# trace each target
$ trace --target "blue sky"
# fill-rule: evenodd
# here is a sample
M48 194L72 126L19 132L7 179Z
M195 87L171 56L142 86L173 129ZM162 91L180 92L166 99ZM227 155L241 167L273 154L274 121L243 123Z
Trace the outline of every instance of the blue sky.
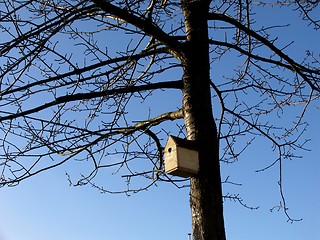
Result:
M129 239L137 240L151 238L155 240L168 239L172 240L181 239L187 239L187 233L191 232L188 189L180 190L170 184L162 184L147 191L130 196L120 195L101 194L89 187L74 188L69 186L63 168L61 168L35 177L24 182L14 188L3 188L0 192L0 240L38 240L73 239L80 240L93 239L97 240L108 239L124 240ZM300 240L305 239L318 239L320 235L320 194L317 186L320 180L319 148L318 144L320 140L316 118L313 120L310 135L314 138L311 146L312 152L306 153L303 159L291 161L285 164L285 192L292 217L303 218L303 221L291 224L286 222L286 218L282 212L272 212L268 211L279 199L276 180L270 173L262 173L258 174L253 171L255 167L253 158L247 160L246 166L236 164L232 166L236 171L241 171L243 176L237 175L238 179L242 179L243 186L235 188L249 205L261 207L257 210L249 210L233 202L225 201L224 206L226 227L228 239L244 240L257 239L261 240L280 239ZM251 153L254 157L259 151ZM263 161L263 157L258 160Z
M178 189L172 185L161 183L147 191L132 195L128 197L124 195L101 194L96 190L89 187L69 187L64 166L27 180L15 188L0 188L0 240L40 240L73 239L80 240L93 239L97 240L108 239L124 240L129 239L137 240L151 238L155 240L168 239L187 239L187 235L191 230L188 189ZM255 146L255 150L246 154L242 160L232 165L222 165L223 178L231 174L232 179L240 182L243 185L230 188L234 193L239 193L249 206L259 206L259 210L249 210L233 202L225 201L224 206L226 227L228 239L245 240L257 239L261 240L280 239L300 240L305 239L318 239L320 235L320 195L318 185L320 181L319 145L320 139L318 122L320 113L316 111L308 116L310 128L307 134L312 140L309 145L311 152L305 152L304 158L285 162L284 168L285 193L291 216L297 218L304 218L301 222L288 223L283 213L275 211L271 213L269 209L280 202L277 182L278 176L277 167L262 173L255 173L269 158L268 152L263 144ZM115 186L121 183L113 182Z
M189 207L189 196L188 189L179 189L171 184L159 183L157 187L129 196L123 195L101 194L90 186L76 187L70 187L65 172L73 168L71 164L41 174L25 181L16 187L0 189L0 240L85 240L89 239L100 240L105 239L128 240L152 239L180 240L187 239L187 235L191 230L191 217ZM284 162L284 190L291 217L296 218L303 218L303 220L292 224L287 222L286 216L280 211L269 212L271 208L280 202L279 188L277 183L279 174L277 167L261 173L254 172L265 166L272 157L266 143L262 141L245 153L241 160L231 165L222 165L222 179L230 175L231 179L242 184L242 186L224 186L225 193L239 193L247 205L254 207L259 206L259 210L249 210L234 202L225 201L224 206L227 237L231 240L253 240L288 239L293 240L320 239L320 194L318 186L320 181L319 145L320 139L319 123L320 115L317 106L313 105L305 118L310 125L305 136L312 140L309 144L310 152L304 152L303 158ZM315 49L318 53L319 33L312 35L305 24L299 24L298 28L292 27L282 36L284 42L294 39L297 45L289 51L298 59L303 58L305 45ZM170 93L164 101L168 104L180 102L180 97ZM284 22L293 16L287 12L283 17ZM110 183L115 188L123 183L115 181ZM279 19L271 17L270 24L272 19L277 24ZM226 71L228 69L222 68L218 72ZM153 112L163 112L160 108Z

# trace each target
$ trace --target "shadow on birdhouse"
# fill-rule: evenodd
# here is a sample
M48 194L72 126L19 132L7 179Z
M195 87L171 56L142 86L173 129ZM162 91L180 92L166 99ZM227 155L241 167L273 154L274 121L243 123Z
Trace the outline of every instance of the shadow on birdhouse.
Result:
M197 147L195 141L187 140L172 136L169 136L168 140L164 149L164 154L165 172L172 175L186 178L197 174L199 169L199 163Z

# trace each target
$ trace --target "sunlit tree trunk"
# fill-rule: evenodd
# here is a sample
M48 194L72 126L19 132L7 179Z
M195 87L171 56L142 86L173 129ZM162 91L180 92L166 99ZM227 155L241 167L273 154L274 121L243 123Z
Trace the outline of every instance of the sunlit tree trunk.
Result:
M208 34L207 17L209 2L205 0L192 1L188 0L182 1L186 27L187 39L185 53L183 87L183 105L185 121L185 125L187 130L188 139L197 141L199 145L199 159L200 169L198 175L191 178L190 201L192 216L193 240L225 240L225 233L223 215L222 196L220 170L219 163L219 146L216 127L213 116L212 111L210 91L210 74L209 55Z

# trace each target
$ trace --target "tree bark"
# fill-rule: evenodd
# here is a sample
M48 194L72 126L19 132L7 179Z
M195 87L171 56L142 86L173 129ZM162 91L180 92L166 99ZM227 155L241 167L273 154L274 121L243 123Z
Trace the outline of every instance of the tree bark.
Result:
M217 133L216 125L214 121L212 110L210 88L210 68L207 18L209 7L209 1L205 0L182 0L182 6L184 14L187 39L185 50L185 57L183 63L184 70L183 83L183 102L184 118L188 139L197 141L199 146L199 172L196 176L191 178L190 199L190 203L192 218L193 240L226 240L224 225L221 181L219 159L219 143Z

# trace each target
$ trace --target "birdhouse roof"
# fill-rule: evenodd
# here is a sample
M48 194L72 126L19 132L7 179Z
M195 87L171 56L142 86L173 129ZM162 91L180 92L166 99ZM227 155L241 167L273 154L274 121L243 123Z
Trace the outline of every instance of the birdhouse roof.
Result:
M185 148L197 150L197 146L196 141L184 139L170 135L169 138L171 138L174 142L176 145L176 146Z

